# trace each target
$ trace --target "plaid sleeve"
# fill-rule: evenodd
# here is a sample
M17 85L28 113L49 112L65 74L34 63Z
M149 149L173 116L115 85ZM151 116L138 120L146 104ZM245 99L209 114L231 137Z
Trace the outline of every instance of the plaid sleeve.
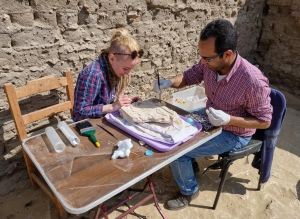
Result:
M73 113L72 117L74 121L78 121L87 118L100 117L104 114L102 112L103 104L94 104L96 98L99 94L101 86L101 76L103 76L98 62L95 62L83 69L78 76L78 77L74 93L74 100Z
M184 72L183 74L185 81L188 86L191 85L198 84L202 82L203 78L203 65L199 62L193 66L189 69Z
M265 81L260 80L259 83L258 83L246 92L246 96L247 102L248 104L246 109L248 113L249 113L253 116L262 121L271 121L272 117L273 108L270 102L270 94L271 90L267 83L263 82Z

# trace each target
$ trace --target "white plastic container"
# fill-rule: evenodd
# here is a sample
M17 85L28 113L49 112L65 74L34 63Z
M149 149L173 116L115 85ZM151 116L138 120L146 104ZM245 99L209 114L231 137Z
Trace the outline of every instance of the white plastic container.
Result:
M70 128L65 121L60 121L57 126L62 132L69 141L74 147L78 146L79 142L80 144L80 140L77 136Z
M59 152L63 152L66 146L65 145L53 127L47 127L45 130L45 132L50 141L56 152L61 153Z
M206 106L206 100L207 98L204 91L205 91L203 87L197 86L181 91L177 92L172 95L173 97L172 104L178 107L190 112L194 111L198 109Z

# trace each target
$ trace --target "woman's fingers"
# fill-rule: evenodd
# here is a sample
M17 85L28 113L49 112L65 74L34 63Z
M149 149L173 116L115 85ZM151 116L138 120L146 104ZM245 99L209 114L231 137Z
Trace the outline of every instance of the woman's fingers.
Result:
M131 98L130 98L126 95L122 95L119 99L119 101L122 107L124 104L126 106L131 104L132 100Z

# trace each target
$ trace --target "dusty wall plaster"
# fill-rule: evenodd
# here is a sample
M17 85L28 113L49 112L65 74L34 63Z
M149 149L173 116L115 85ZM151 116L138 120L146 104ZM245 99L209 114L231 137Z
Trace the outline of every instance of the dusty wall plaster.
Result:
M269 78L272 83L277 84L292 93L299 95L299 76L297 72L300 65L300 44L298 40L299 36L300 16L300 0L209 0L166 0L162 1L154 0L106 0L100 1L84 0L80 1L28 0L0 0L0 147L0 155L8 156L11 151L16 149L19 144L3 88L3 84L10 82L17 86L24 85L26 81L49 75L61 76L63 71L72 70L74 83L80 70L98 57L101 49L107 46L112 32L115 28L124 26L132 33L146 53L144 57L132 74L132 82L127 91L128 95L146 98L157 95L150 91L155 78L154 71L156 67L168 67L160 71L161 77L168 78L180 73L198 61L197 48L197 43L200 31L209 21L219 18L229 19L237 28L239 36L238 52L251 62L258 65ZM34 99L30 99L21 103L24 110L29 110L33 107L39 108L65 97L64 93L49 93L43 97L42 105L37 105ZM169 89L163 92L163 99L169 99L175 90ZM50 123L46 120L27 127L28 131L34 130L37 125ZM61 114L59 118L53 118L54 123L58 119L69 117L69 114Z

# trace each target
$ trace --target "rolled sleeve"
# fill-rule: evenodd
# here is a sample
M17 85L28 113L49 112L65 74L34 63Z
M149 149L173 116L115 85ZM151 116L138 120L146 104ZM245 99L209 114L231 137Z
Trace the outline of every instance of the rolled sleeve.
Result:
M248 113L260 120L266 122L267 122L271 121L272 117L273 108L271 104L270 95L271 89L266 84L265 86L261 85L259 86L253 87L247 92L246 93L246 97L248 100L247 102L249 103L246 109Z

